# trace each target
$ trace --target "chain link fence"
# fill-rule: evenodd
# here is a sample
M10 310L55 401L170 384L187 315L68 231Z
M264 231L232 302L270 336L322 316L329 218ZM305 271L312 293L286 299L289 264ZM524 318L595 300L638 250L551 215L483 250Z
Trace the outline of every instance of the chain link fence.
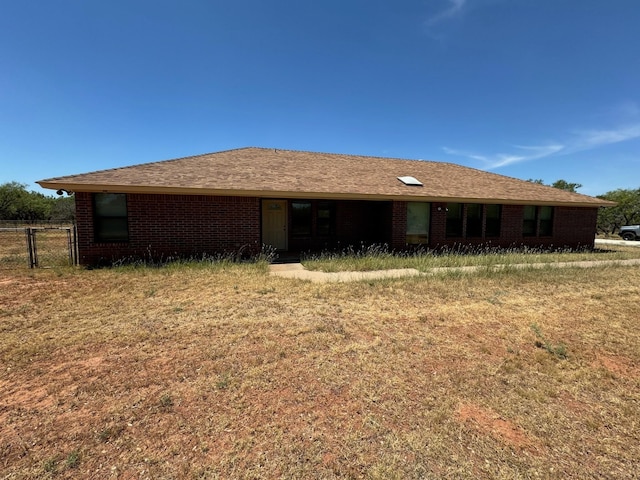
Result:
M7 226L6 222L0 225L0 269L31 268L45 268L59 266L77 265L77 258L76 234L74 226L56 226L50 225L28 226Z

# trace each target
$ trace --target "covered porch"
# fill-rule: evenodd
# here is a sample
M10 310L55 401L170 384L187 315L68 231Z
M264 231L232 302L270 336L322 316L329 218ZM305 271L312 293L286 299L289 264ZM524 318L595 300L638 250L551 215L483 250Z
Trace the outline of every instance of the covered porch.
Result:
M337 200L309 199L261 199L261 236L263 244L275 247L277 251L293 253L333 250L364 244L393 244L393 201Z

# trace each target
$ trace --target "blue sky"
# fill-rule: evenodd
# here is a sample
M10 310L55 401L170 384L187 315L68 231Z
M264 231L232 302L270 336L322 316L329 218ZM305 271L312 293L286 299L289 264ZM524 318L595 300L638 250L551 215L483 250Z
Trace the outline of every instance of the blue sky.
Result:
M634 0L266 0L109 0L0 0L0 183L17 180L38 191L35 180L248 146L447 161L523 179L565 180L582 184L581 193L597 195L617 188L640 188L640 2Z

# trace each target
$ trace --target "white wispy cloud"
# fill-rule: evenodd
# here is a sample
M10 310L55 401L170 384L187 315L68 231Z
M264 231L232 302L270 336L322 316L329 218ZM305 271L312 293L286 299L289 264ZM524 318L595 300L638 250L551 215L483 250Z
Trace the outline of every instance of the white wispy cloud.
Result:
M480 161L483 163L483 168L488 170L506 166L512 164L542 158L559 152L565 148L563 145L551 144L552 145L530 146L513 146L513 148L525 152L515 153L500 153L489 155L480 154L480 153L443 147L443 151L447 154L461 156Z
M575 151L592 149L601 146L617 143L637 138L640 138L640 124L636 124L615 129L603 130L597 130L577 131L574 134L576 139L570 147L571 152Z
M447 4L445 8L441 10L434 14L426 20L426 26L432 26L445 20L453 17L461 13L463 10L467 0L446 0Z
M623 126L613 129L587 130L572 132L563 143L552 143L541 145L512 145L513 152L506 153L486 154L473 151L443 147L443 151L448 154L464 157L482 162L482 169L491 170L513 164L540 159L555 155L565 155L581 151L589 150L612 144L640 138L640 123L636 124Z

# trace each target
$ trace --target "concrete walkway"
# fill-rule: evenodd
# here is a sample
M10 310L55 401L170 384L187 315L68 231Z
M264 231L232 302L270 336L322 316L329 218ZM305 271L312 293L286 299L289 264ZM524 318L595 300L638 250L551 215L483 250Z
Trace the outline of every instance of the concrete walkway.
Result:
M311 281L315 283L338 282L347 282L397 278L421 276L427 276L445 273L471 273L488 268L481 266L451 267L438 267L422 273L416 269L409 268L360 272L335 272L329 273L306 270L302 264L297 263L279 264L270 265L270 275L287 278ZM496 265L491 268L492 272L509 269L524 269L565 268L569 267L578 268L590 268L613 265L628 266L640 266L640 259L630 259L626 260L612 260L542 263L506 265Z
M317 283L332 282L347 282L387 278L396 278L414 276L420 275L419 270L410 268L406 269L397 269L359 272L358 271L340 272L333 272L329 273L318 271L309 271L300 263L293 263L289 264L276 264L270 265L270 275L305 280Z
M640 241L628 241L621 239L595 239L595 246L602 245L618 245L623 246L640 247Z

